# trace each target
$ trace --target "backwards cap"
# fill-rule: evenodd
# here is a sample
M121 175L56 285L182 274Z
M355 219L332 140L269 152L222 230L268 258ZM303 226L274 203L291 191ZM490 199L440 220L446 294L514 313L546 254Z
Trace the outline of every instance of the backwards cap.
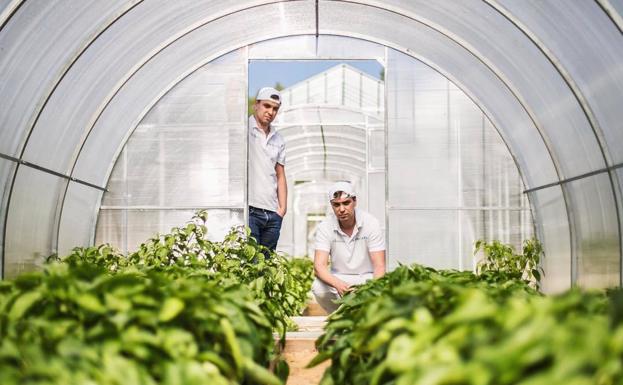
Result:
M269 100L274 102L278 104L279 106L281 103L281 95L279 91L274 88L270 87L262 87L258 92L257 97L256 95L256 100Z
M329 191L329 201L335 199L351 197L356 197L356 193L351 183L345 181L341 181L332 185ZM341 192L344 194L337 194Z

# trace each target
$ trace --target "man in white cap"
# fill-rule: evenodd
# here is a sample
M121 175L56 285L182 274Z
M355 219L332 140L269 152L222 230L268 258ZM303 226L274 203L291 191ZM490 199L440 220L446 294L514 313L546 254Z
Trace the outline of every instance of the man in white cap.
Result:
M251 234L258 242L274 251L279 238L282 221L287 209L287 189L285 173L285 142L283 138L271 125L276 116L281 105L281 96L278 90L270 87L264 87L259 90L253 107L254 113L249 118L249 161L248 168L249 172L248 183L249 223Z
M377 219L367 212L356 208L357 204L356 195L352 185L348 182L336 182L329 191L329 199L333 213L325 218L317 227L314 263L316 278L313 284L312 289L318 304L330 313L338 308L334 301L352 289L353 285L361 284L370 279L383 276L385 272L385 246L384 235Z

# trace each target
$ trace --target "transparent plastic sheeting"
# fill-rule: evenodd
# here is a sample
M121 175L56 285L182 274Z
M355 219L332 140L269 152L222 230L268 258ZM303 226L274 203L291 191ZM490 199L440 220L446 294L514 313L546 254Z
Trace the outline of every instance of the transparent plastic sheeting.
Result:
M621 261L619 255L619 247L617 214L610 188L610 181L607 174L600 174L590 177L571 182L566 185L574 208L572 212L574 216L576 240L578 249L577 282L583 287L612 287L620 284Z
M97 243L104 241L109 242L124 252L131 252L136 250L140 244L159 234L169 233L173 227L178 227L191 220L195 210L102 210L99 217L96 238ZM210 209L207 210L208 218L206 225L208 229L208 240L222 240L233 226L241 225L244 221L242 209Z
M568 289L572 284L572 255L569 223L566 209L560 186L555 186L550 188L539 190L529 193L531 203L540 240L543 244L545 257L542 263L545 274L542 287L545 292L559 292Z
M14 174L16 163L0 158L0 186L2 186L0 189L0 213L6 213L7 208L7 204L10 192L8 188L11 176ZM4 218L0 216L0 270L1 272L4 260L2 251L4 248L4 235L5 225Z
M386 229L386 209L385 205L386 199L386 193L385 189L386 183L385 179L386 177L384 169L384 171L368 172L367 189L367 199L368 205L367 209L379 222L382 228Z
M513 18L534 33L542 44L554 53L556 58L580 91L595 118L595 132L602 138L604 149L610 161L610 165L623 162L623 131L620 126L623 119L623 110L621 106L621 97L623 90L623 43L621 32L595 1L533 1L519 2L511 0L498 0L501 9L512 13ZM564 144L571 144L569 139ZM614 0L613 4L621 2Z
M15 10L22 1L23 0L0 0L0 26L4 24L4 23L8 18Z
M93 202L101 202L103 191L96 189L74 182L70 182L67 188L65 203L62 208L62 212L58 229L58 244L57 248L59 255L67 255L75 246L91 245L94 241L94 231L98 217L97 207L94 207Z
M369 97L362 97L359 103L344 104L345 100L335 91L356 87L366 95L364 78L368 81L374 95L384 94L384 85L348 65L338 65L282 90L284 104L273 126L279 131L286 141L286 170L288 177L296 180L301 172L311 175L312 170L317 170L311 179L321 179L326 178L327 169L343 169L360 177L366 174L368 133L373 128L380 129L383 134L384 123L381 114L384 104L378 106L379 100ZM315 95L315 97L287 97L298 93L304 95ZM330 77L339 74L328 86Z
M619 247L623 248L623 168L619 168L613 171L614 176L618 178L617 179L619 184L619 188L617 191L618 195L617 195L619 226ZM623 266L621 266L621 279L623 282Z
M526 107L526 111L534 122L559 163L561 178L572 177L604 167L605 162L590 124L565 80L539 48L506 18L483 0L454 1L450 0L432 1L423 0L391 1L386 2L387 7L396 7L404 14L441 31L455 39L467 49L479 56L480 60L489 67L488 72L493 72L502 77L507 87ZM524 1L510 1L519 8L531 8ZM558 15L558 11L552 9L547 11L551 17ZM559 26L560 21L548 20L549 25ZM500 128L505 132L507 122L503 120ZM485 103L491 98L483 97L481 101ZM487 87L483 84L483 91L488 92ZM586 55L581 61L588 62ZM593 7L598 11L600 7ZM551 4L556 1L547 1Z
M494 128L466 95L429 67L393 50L389 54L389 64L387 83L389 109L388 114L388 190L389 224L388 247L390 268L396 267L398 263L406 264L415 262L439 268L472 269L474 264L472 255L474 242L479 239L491 240L497 239L520 248L522 241L533 234L528 202L522 195L523 186L515 165Z
M619 0L601 0L601 4L607 4L613 12L615 18L617 18L618 22L619 28L623 28L623 2Z
M307 79L290 87L282 93L283 107L285 109L292 105L309 104L326 104L341 105L358 109L362 109L378 116L384 109L384 95L381 81L346 64L342 64Z
M382 58L383 48L361 41L340 45L339 35L368 39L412 54L448 77L478 105L500 133L520 169L526 188L533 188L623 162L623 140L621 98L623 86L623 43L622 34L602 7L620 13L611 17L620 21L621 1L523 1L503 0L427 1L423 0L351 1L236 2L207 0L93 1L21 2L0 0L0 22L11 15L1 30L0 87L0 128L0 152L100 185L106 184L113 163L130 134L157 100L184 77L211 60L237 48L268 39L280 52L270 52L251 46L251 57L281 55L330 55L333 48L352 58ZM574 256L573 277L585 284L586 272L581 270L588 239L611 239L612 227L604 234L597 234L597 223L616 224L614 197L620 199L621 175L620 169L612 173L612 182L591 182L604 194L586 219L575 217L589 208L575 208L596 189L575 182L558 195L554 187L531 194L546 203L533 204L540 228L550 227L542 236L553 256ZM11 201L1 214L8 214L5 245L7 255L40 253L45 242L37 238L31 245L26 219L37 206L45 215L38 227L46 234L56 234L60 223L73 223L58 217L65 202L63 183L50 175L21 167L13 185L10 173L3 196L13 187ZM285 36L296 35L300 46L288 46ZM30 184L42 197L21 194ZM609 262L599 266L599 274L610 274ZM57 239L50 235L47 251L56 248ZM410 119L406 111L395 111L397 119ZM564 215L547 218L545 213L559 214L560 206ZM606 246L608 258L616 246ZM99 207L94 193L91 206ZM464 220L456 217L457 227ZM387 73L391 77L391 61Z
M282 250L287 252L292 255L300 256L307 255L313 256L314 242L314 234L315 226L320 219L327 211L328 205L326 193L330 186L331 182L318 180L294 185L289 188L289 213L284 219L278 246L278 250ZM310 216L315 216L314 220L309 219Z
M358 145L365 144L365 131L360 127L355 127L343 123L336 125L306 125L302 123L298 126L290 126L281 130L278 125L274 126L285 136L287 135L290 140L296 141L300 140L305 141L322 141L322 137L336 145L346 145L353 142Z
M374 130L369 132L368 147L368 166L370 169L381 170L385 170L385 130Z
M189 125L150 125L141 124L130 138L119 157L108 184L109 192L103 202L104 206L185 206L198 207L214 205L227 206L236 203L241 206L244 199L244 170L243 166L244 148L243 121L237 124Z
M331 144L325 144L309 141L309 144L300 144L296 146L289 146L290 142L287 142L288 146L286 148L286 157L288 164L293 161L311 156L323 158L325 154L334 154L351 159L357 162L365 162L366 157L365 146L362 149L358 146L354 148L350 148L346 146Z
M0 152L19 157L40 108L68 66L93 36L102 31L109 22L132 4L125 0L102 1L24 1L19 9L3 27L0 36L0 44L2 51L0 58L0 71L3 80L0 84L0 93L3 101L0 105L0 127L11 127L11 130L0 130ZM28 160L64 173L67 168L57 168L58 161L54 157L72 155L64 143L65 136L45 124L42 141L35 146ZM57 108L53 110L55 114L74 109ZM8 4L0 4L1 13Z
M552 160L539 132L530 117L517 98L495 73L480 60L462 46L439 32L403 16L377 8L342 2L321 2L319 10L320 31L328 33L352 35L385 42L392 46L408 48L416 57L433 66L469 93L470 97L478 102L498 129L511 150L519 167L522 171L524 180L527 186L537 186L549 183L558 179ZM408 89L408 84L402 84L403 89ZM410 113L406 110L399 113ZM393 66L390 61L389 68Z
M95 124L79 155L74 172L75 177L104 184L109 166L102 163L99 158L111 159L118 151L118 145L127 134L128 129L136 125L136 112L141 110L139 106L148 107L161 96L163 90L167 90L182 79L182 74L186 74L212 59L215 52L223 52L231 47L232 38L238 41L247 41L259 38L258 31L268 34L270 30L264 20L270 19L273 14L279 14L278 4L257 9L245 10L209 23L185 35L168 46L133 75L110 103ZM306 13L312 10L312 4L298 2L285 8L284 22L290 21L300 29L302 24L308 23ZM244 21L244 27L232 32L232 26L241 26ZM232 97L244 98L244 93ZM142 90L140 94L135 93L137 89Z
M383 110L377 111L375 100L373 108L365 105L361 107L355 106L350 107L341 105L341 100L335 101L339 104L328 104L332 101L328 98L327 103L323 102L317 102L316 105L297 105L295 110L284 104L284 108L279 113L274 123L275 127L289 127L293 122L297 122L297 126L304 125L312 125L319 124L328 125L347 124L351 126L366 126L383 125L383 118L382 114Z
M4 262L4 272L6 277L12 277L22 272L29 271L42 264L47 257L56 251L56 218L60 207L58 197L61 196L69 181L28 167L19 167L13 188L6 226L6 232Z
M319 37L312 35L308 36L289 36L285 38L277 38L257 43L249 46L249 60L273 59L280 60L329 59L334 60L337 58L345 60L353 60L362 59L367 60L374 59L382 63L385 61L385 46L368 41L355 39L349 40L348 44L344 44L343 36L320 35Z
M44 20L66 20L70 24L75 16L81 24L96 25L103 32L73 64L47 102L32 133L26 150L25 159L61 172L71 171L82 141L90 133L78 162L86 162L74 171L75 176L99 185L104 184L108 163L99 161L103 157L109 159L113 157L129 128L136 124L137 115L182 77L202 64L234 48L237 40L241 46L253 39L261 39L273 35L282 25L267 26L262 20L271 19L276 15L285 23L299 26L313 10L313 4L298 2L289 6L283 12L275 4L231 14L245 5L226 1L186 1L174 2L158 0L140 2L107 29L99 17L106 12L97 12L97 4L108 7L109 2L84 2L84 6L93 8L97 18L67 10L61 17L40 6L34 16L21 11L10 21L17 26L32 25L28 20L36 16ZM24 52L52 52L61 53L71 49L64 46L48 46L48 37L10 40ZM46 64L46 71L36 70L28 76L15 76L9 78L26 78L35 76L34 88L51 82L35 78L39 73L48 72ZM82 31L88 31L81 39L68 34L68 40L80 42L79 47L87 45L86 37L96 35L82 25ZM28 95L28 105L37 105L36 100L45 100L46 94L39 96ZM20 127L12 134L11 139L26 128L22 122L11 127ZM33 112L11 113L11 116L28 117ZM23 73L23 66L13 59L10 63ZM302 30L312 31L312 20L303 26ZM61 58L58 65L64 65L72 58ZM119 16L120 10L110 6L110 11ZM45 44L47 49L41 49L35 44ZM58 28L60 34L68 28ZM258 30L265 31L265 35L258 34ZM39 60L27 60L32 64ZM50 153L59 155L50 158ZM237 26L240 31L231 30ZM262 24L261 28L252 23Z
M473 256L475 239L506 239L505 242L516 245L521 243L523 236L530 230L523 210L504 209L498 210L467 210L422 209L418 210L389 210L389 226L390 253L389 268L394 269L400 264L410 264L415 262L441 269L450 269L471 270L475 269L476 260Z
M182 81L158 102L145 117L127 141L113 168L104 197L97 232L96 242L122 242L124 250L134 250L140 242L145 241L149 231L168 231L176 218L179 225L190 219L193 209L222 207L218 210L209 210L210 236L224 236L223 226L242 224L245 193L245 136L247 124L246 112L246 57L239 49L206 65ZM141 219L154 219L148 224L139 224ZM221 224L216 223L222 218L227 219ZM186 218L180 219L183 213L188 214Z

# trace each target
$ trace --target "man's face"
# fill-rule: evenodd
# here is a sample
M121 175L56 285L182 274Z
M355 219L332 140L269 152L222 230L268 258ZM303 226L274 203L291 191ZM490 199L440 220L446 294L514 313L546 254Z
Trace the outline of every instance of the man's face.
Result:
M254 105L254 115L257 123L263 127L267 127L275 118L280 107L278 103L268 100L258 100Z
M356 205L356 199L353 197L349 197L345 198L336 198L330 201L333 210L336 216L340 222L349 222L354 218L354 214Z

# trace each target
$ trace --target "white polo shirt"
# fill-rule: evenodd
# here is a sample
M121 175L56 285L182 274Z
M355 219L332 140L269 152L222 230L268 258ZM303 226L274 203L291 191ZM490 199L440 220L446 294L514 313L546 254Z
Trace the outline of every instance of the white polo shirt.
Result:
M370 214L363 210L355 209L355 227L350 237L340 229L338 220L333 212L327 216L317 227L315 239L315 249L330 252L331 272L341 274L360 274L373 273L373 267L369 252L384 251L385 247L384 235L377 219Z
M285 142L282 136L271 127L268 135L265 135L263 130L257 127L256 121L253 115L250 115L248 124L249 130L249 158L248 195L249 205L255 207L273 211L277 211L278 207L277 188L277 178L275 168L276 162L285 166Z

